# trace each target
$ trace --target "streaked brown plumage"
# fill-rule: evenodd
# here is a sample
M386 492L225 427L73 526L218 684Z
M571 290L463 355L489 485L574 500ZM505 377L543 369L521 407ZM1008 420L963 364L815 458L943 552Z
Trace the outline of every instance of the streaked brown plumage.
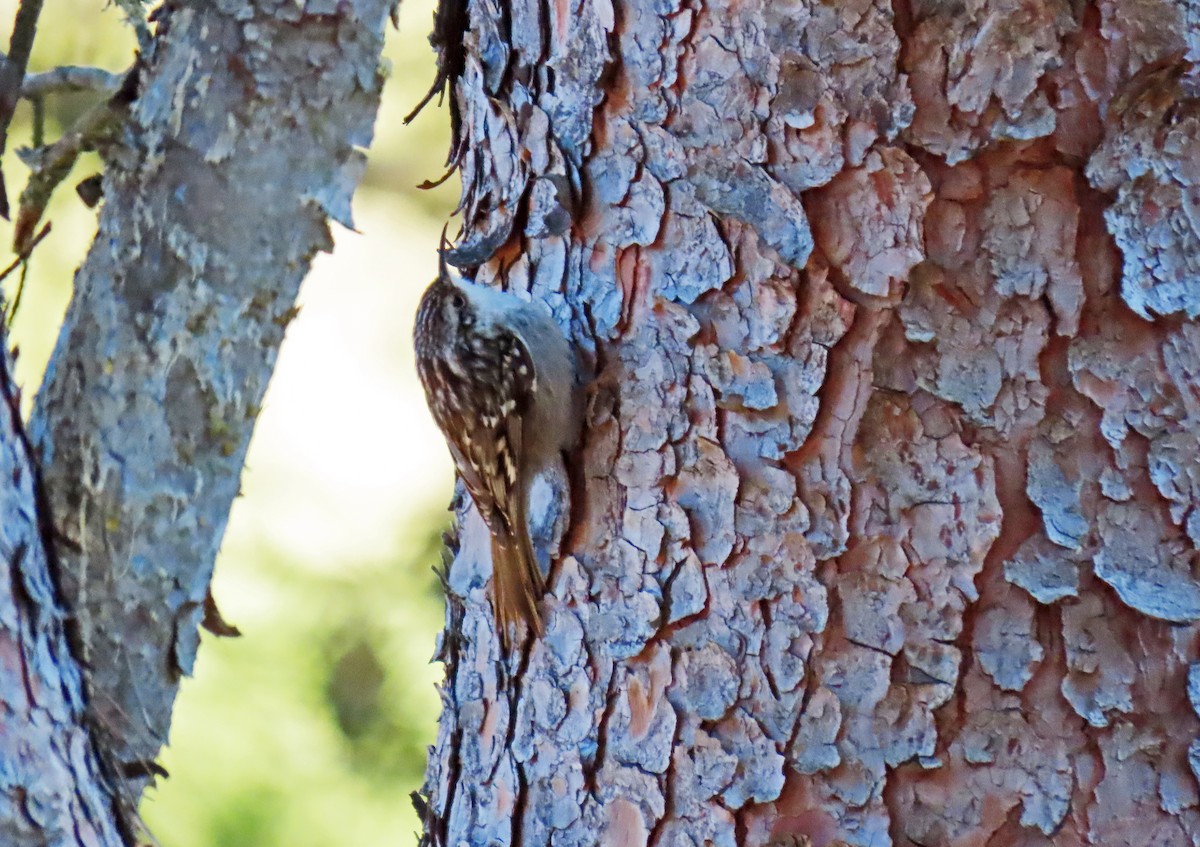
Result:
M492 536L493 600L498 633L506 650L510 647L511 627L522 620L536 636L543 631L537 604L545 592L545 581L530 538L527 513L529 485L538 472L574 441L577 430L575 376L571 352L557 325L539 305L455 277L444 269L424 294L419 306L415 334L417 368L432 414L444 434L459 474Z

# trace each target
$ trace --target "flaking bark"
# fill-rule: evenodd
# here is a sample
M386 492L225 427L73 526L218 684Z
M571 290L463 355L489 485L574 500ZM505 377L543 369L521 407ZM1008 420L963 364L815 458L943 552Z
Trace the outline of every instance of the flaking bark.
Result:
M379 60L390 3L380 0L346 2L165 4L159 11L152 49L142 60L140 80L121 142L109 150L98 236L75 280L74 296L32 415L30 431L38 453L62 584L86 666L90 715L131 780L127 791L136 798L166 736L179 678L192 670L211 570L235 495L250 435L301 282L316 252L330 248L329 217L350 227L350 197L363 169L382 82Z
M573 519L543 605L547 633L522 658L502 662L485 597L487 540L469 511L447 581L453 614L441 730L428 764L428 842L441 845L1117 845L1200 843L1200 647L1200 450L1196 184L1200 147L1200 94L1184 55L1200 59L1200 23L1193 3L1164 0L914 2L472 2L461 98L465 231L456 257L488 280L544 298L596 366L583 448L574 457Z

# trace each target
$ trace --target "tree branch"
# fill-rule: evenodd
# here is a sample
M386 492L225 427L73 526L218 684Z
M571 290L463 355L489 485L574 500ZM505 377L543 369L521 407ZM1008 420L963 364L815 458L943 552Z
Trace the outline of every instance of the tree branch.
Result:
M116 104L110 98L87 111L77 123L53 144L21 155L31 169L31 173L18 203L18 210L13 232L13 250L18 253L24 253L48 205L54 190L69 174L80 154L88 150L92 150L116 133L121 116L127 114L123 104Z
M36 31L38 18L43 4L42 0L21 0L14 22L10 43L9 53L0 71L0 157L5 152L7 140L7 132L18 102ZM7 219L9 215L9 206L1 172L0 174L0 215Z
M114 73L100 68L80 66L61 66L48 71L31 74L25 77L20 92L21 98L31 99L43 98L52 94L91 91L104 94L111 94L117 91L128 72Z
M292 6L263 1L225 15L217 4L161 7L158 36L141 76L135 105L108 160L97 239L76 278L73 298L31 418L30 428L44 474L66 597L79 624L95 721L108 730L132 792L140 791L167 735L179 679L192 671L212 568L236 493L250 436L301 283L316 252L331 248L328 218L350 225L350 203L371 137L382 82L378 68L389 1L359 0L338 4L336 14L303 16Z
M37 29L37 23L44 0L22 0L17 12L11 37L8 61L19 68L22 78L27 67Z

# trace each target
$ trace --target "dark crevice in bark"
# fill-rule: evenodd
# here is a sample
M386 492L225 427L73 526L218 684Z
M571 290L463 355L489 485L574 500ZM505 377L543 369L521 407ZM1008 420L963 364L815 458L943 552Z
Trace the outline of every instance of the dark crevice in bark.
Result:
M604 765L607 754L609 722L616 708L618 695L615 682L615 673L610 671L604 709L599 721L595 752L592 762L583 761L584 781L584 788L594 799L599 800L599 788L598 777Z
M525 845L523 834L529 794L528 782L524 766L520 763L514 761L514 769L517 777L516 796L514 802L512 821L512 845Z

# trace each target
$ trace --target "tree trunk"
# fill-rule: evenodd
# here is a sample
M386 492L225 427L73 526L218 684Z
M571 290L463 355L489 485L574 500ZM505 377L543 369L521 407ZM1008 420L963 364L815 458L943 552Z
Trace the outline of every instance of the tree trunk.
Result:
M0 794L0 843L7 845L120 845L123 822L116 813L111 783L106 779L86 710L85 686L67 634L43 533L45 516L37 501L37 476L32 454L23 432L17 390L9 378L10 363L5 351L0 359L0 476L0 605L0 690L4 704L0 742L0 759L4 768L4 787Z
M5 705L4 786L0 793L0 840L6 845L120 845L118 808L136 801L166 736L179 679L192 670L201 620L213 621L206 591L254 422L299 286L315 253L329 247L328 217L350 226L350 197L365 163L382 82L379 63L390 0L346 0L342 2L166 4L159 9L152 48L141 60L119 140L108 153L98 237L76 277L73 299L24 439L7 375L0 370L8 409L1 431L0 538L11 591L0 592L0 636L12 655L0 677ZM41 502L35 510L30 444L39 461Z
M1183 55L1200 56L1200 10L1185 0L993 0L515 3L473 0L458 98L463 129L464 235L454 257L481 277L546 300L595 368L583 445L572 458L571 525L554 563L544 638L508 660L500 657L484 587L490 570L480 521L460 509L460 547L449 571L443 718L427 770L427 843L442 845L1179 845L1200 843L1200 643L1200 325L1200 98ZM553 507L538 503L533 517L553 524Z

